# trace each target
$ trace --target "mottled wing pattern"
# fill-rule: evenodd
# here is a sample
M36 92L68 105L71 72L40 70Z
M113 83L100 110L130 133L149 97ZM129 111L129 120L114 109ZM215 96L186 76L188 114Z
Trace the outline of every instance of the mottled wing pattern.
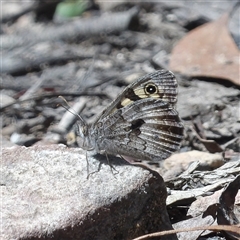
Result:
M110 154L118 154L131 157L140 160L144 160L159 161L168 157L173 152L178 150L183 134L183 125L174 106L177 100L177 83L173 73L163 70L145 76L127 87L119 96L104 112L92 127L93 132L96 134L96 147L100 150L104 150Z

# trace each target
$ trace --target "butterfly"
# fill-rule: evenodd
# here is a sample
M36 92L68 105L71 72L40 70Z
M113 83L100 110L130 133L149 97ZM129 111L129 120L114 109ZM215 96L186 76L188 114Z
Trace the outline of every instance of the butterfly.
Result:
M180 143L183 137L184 128L175 106L177 101L177 82L173 73L166 70L161 70L148 74L138 79L125 88L117 97L102 113L90 126L80 115L76 129L77 141L78 146L88 151L93 150L97 153L105 152L107 154L117 155L129 157L138 161L143 160L158 162L167 158L180 147Z

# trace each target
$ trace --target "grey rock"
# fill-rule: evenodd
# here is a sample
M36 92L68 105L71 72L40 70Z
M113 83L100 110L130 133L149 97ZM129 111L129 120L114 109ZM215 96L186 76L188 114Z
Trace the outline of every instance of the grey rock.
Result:
M45 146L37 145L29 148L19 147L3 148L3 154L1 172L1 188L2 216L0 238L5 239L94 239L130 239L151 232L172 229L165 205L167 193L163 180L157 173L132 165L119 158L108 156L111 166L107 162L104 155L91 156L88 152L88 165L86 159L86 153L80 149L69 149L60 145ZM176 236L168 236L160 239L176 239Z

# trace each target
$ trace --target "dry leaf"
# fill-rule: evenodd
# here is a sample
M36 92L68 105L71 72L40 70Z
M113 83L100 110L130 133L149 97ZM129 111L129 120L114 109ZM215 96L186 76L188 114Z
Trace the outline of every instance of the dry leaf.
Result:
M238 175L233 182L230 183L223 192L219 200L220 204L217 215L218 217L218 224L221 225L230 225L239 224L240 222L240 206L236 205L235 204L235 198L240 188L240 175ZM240 239L240 232L238 235L227 232L228 235L230 235L232 239Z
M214 223L214 219L213 218L209 216L203 219L201 215L190 219L189 219L179 222L173 225L174 229L182 229L191 227L192 228L202 226L210 226ZM179 240L195 240L199 238L204 231L205 230L201 230L197 231L187 231L176 234Z
M216 21L205 24L189 32L173 49L170 61L170 70L194 77L198 76L225 79L229 80L238 85L240 85L239 74L239 65L240 53L238 48L230 34L227 26L228 24L229 14L225 13L221 18Z

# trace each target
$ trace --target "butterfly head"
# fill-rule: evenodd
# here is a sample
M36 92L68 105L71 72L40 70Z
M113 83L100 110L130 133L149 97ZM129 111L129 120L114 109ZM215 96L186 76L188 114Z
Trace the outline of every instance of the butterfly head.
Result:
M87 124L76 124L75 132L76 134L76 140L79 147L85 150L92 150L93 148L93 144L92 146L91 139L89 133L89 128Z

